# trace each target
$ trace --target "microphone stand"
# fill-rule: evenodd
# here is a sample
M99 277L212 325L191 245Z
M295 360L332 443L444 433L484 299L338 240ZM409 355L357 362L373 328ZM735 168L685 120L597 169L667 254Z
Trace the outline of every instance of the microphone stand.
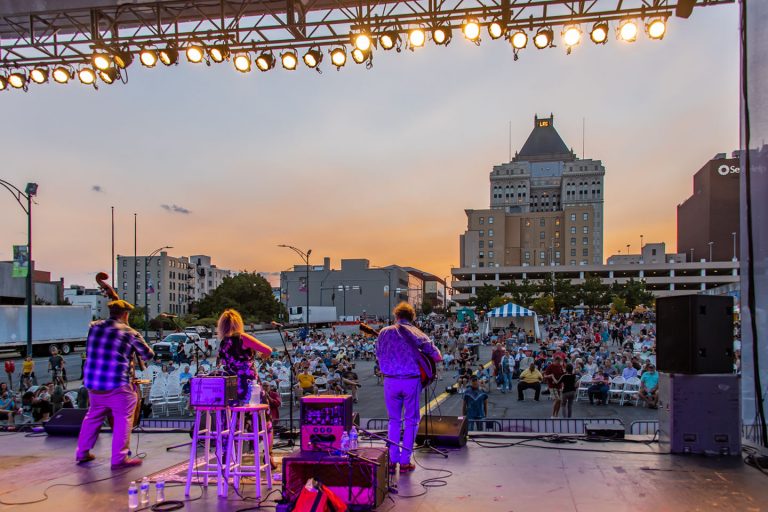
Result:
M287 439L285 446L290 447L295 446L294 417L293 413L294 403L294 385L295 375L293 358L292 358L287 346L282 330L282 326L279 325L275 325L279 335L286 354L289 361L289 378L290 382L289 389L289 428L287 433L281 434L281 438Z

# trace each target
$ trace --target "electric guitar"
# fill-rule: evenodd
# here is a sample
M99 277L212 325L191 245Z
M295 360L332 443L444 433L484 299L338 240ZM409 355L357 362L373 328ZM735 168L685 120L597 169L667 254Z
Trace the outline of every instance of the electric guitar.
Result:
M420 379L422 387L427 387L435 382L437 375L437 370L435 361L421 349L417 347L413 347L416 351L417 356L416 361L419 367L420 373ZM361 322L359 326L360 331L369 335L378 337L381 332L368 325Z

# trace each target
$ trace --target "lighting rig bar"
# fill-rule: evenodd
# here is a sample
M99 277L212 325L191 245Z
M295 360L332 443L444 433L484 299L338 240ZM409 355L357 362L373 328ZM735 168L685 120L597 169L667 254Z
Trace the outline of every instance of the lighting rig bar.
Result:
M176 64L184 52L189 62L210 64L231 60L238 71L250 71L251 61L263 72L274 67L274 55L279 55L284 68L295 69L301 51L308 51L303 59L308 67L317 67L322 59L322 49L330 50L331 63L339 69L346 61L347 45L355 62L371 64L374 49L416 49L430 39L436 44L449 44L453 30L461 30L465 38L479 45L481 37L508 39L516 53L527 45L541 48L554 46L556 36L561 36L568 52L581 41L582 29L591 35L598 23L605 28L605 38L595 43L606 43L609 30L615 30L618 39L631 42L644 27L651 39L661 39L666 29L666 21L685 0L424 0L354 2L346 0L239 0L173 0L121 2L114 0L66 0L77 7L30 12L17 12L0 4L0 89L5 88L12 74L25 75L24 88L29 81L40 83L47 81L49 71L59 70L57 82L86 70L87 84L97 73L107 84L126 76L125 69L135 59L150 68L158 61L167 65ZM695 0L696 7L733 3L735 0ZM635 35L629 39L624 38L622 24L628 20L633 20ZM653 36L650 25L655 20L662 22L661 37ZM360 46L354 39L361 33L369 38ZM49 1L41 4L55 6L67 3ZM259 54L273 56L260 62ZM94 61L101 55L105 56L100 65ZM410 37L413 31L422 31L415 38Z

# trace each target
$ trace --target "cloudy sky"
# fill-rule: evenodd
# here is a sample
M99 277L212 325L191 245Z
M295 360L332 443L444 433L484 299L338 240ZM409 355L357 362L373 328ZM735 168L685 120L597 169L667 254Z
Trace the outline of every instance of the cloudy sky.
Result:
M488 207L488 175L493 165L508 161L510 120L513 151L521 147L532 128L534 114L555 115L555 126L567 144L582 156L582 118L586 118L585 156L602 160L606 168L605 256L638 247L641 233L646 242L663 241L675 249L676 205L691 194L692 174L716 153L738 148L738 13L736 5L696 10L690 20L672 19L664 41L651 41L642 36L635 44L582 45L566 56L564 48L523 50L515 63L509 44L487 38L479 48L456 34L449 47L427 46L415 52L376 52L372 70L351 64L337 72L325 62L323 75L308 69L239 74L228 64L208 67L183 62L174 68L131 66L128 85L102 86L97 92L78 83L31 87L27 94L11 90L0 95L1 177L21 187L29 180L41 184L34 212L34 255L40 267L71 283L92 284L95 272L110 269L110 205L116 208L117 254L133 254L133 212L138 213L138 245L140 254L171 244L173 255L210 254L221 268L277 273L298 262L293 252L276 246L283 243L312 249L315 263L330 255L337 267L341 258L369 258L373 264L412 265L445 277L459 263L458 236L467 227L464 209ZM12 245L26 242L26 217L6 193L0 204L0 260L10 259Z

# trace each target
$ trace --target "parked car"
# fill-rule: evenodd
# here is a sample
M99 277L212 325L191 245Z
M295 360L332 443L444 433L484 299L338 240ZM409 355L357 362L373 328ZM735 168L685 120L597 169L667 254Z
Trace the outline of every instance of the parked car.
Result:
M199 351L200 355L207 358L212 354L213 348L209 342L201 338L198 334L194 333L185 332L183 333L173 333L167 336L160 342L155 343L153 346L154 353L170 354L170 357L161 356L161 358L173 359L173 355L178 351L178 346L183 344L185 357L189 360L195 353L195 346Z
M203 338L207 337L210 333L209 329L203 326L191 326L185 328L185 332L191 334L196 334Z
M152 345L152 348L155 353L155 357L162 361L171 361L178 350L179 342L175 341L164 341L157 342Z

